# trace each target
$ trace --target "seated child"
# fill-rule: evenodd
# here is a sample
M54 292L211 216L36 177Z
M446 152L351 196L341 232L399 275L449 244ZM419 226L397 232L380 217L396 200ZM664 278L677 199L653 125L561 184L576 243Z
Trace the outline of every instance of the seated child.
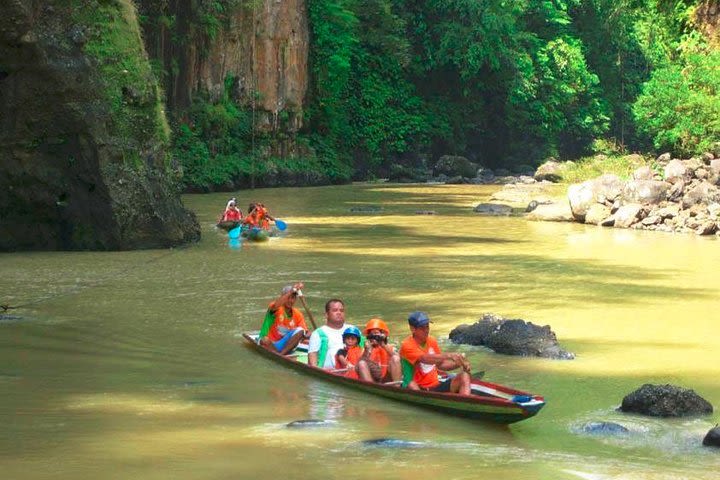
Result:
M335 357L335 369L347 369L344 374L346 377L358 379L358 375L356 371L356 366L365 351L359 345L361 338L361 333L359 329L353 325L344 330L342 336L345 347L339 350Z

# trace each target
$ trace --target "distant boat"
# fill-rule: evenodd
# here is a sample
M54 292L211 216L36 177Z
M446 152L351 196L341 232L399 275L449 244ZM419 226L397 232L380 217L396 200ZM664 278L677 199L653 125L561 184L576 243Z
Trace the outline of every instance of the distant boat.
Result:
M349 378L341 374L307 365L307 344L301 344L294 354L283 356L257 344L258 332L243 333L246 343L257 352L287 367L342 385L409 404L432 409L457 416L491 421L497 423L508 424L524 420L536 415L545 404L544 397L496 384L473 379L471 386L471 395L466 395L412 390L400 387L400 382L393 382L382 384Z

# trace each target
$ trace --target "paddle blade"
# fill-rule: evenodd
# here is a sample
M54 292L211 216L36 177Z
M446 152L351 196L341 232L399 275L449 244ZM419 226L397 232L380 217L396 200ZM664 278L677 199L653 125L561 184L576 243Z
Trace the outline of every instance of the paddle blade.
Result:
M237 227L228 231L229 238L232 239L237 239L240 237L242 228L240 226Z
M275 221L275 225L280 231L284 231L287 229L287 225L284 221L276 219Z

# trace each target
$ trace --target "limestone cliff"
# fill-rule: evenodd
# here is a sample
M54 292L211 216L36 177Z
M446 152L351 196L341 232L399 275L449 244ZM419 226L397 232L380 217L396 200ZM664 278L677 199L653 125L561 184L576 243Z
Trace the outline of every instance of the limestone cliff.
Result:
M169 134L157 86L153 78L140 35L134 7L131 0L0 0L0 175L0 250L27 249L123 249L171 246L199 237L199 227L193 216L183 208L165 152Z
M704 0L699 3L695 10L695 17L694 19L699 29L712 44L716 47L720 47L720 1L716 0Z
M261 132L295 132L302 126L302 108L307 89L308 29L305 0L261 0L240 2L236 0L225 0L217 2L173 0L161 3L153 0L139 0L139 7L149 20L143 24L147 52L162 65L166 76L165 87L168 107L179 115L189 106L194 95L201 91L216 97L221 96L227 78L235 78L234 95L242 104L255 109L255 129ZM212 2L222 5L222 13L207 10Z

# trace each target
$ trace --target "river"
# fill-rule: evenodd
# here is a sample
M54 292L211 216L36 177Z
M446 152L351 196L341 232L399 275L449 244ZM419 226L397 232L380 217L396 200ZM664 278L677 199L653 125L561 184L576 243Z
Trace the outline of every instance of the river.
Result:
M479 186L362 184L332 187L238 191L239 207L257 198L289 226L285 236L268 242L233 245L213 226L229 195L225 194L187 195L183 202L197 214L203 229L201 243L184 248L151 251L7 253L0 255L0 302L22 307L0 317L0 475L6 479L89 478L116 479L338 478L439 479L715 479L720 469L720 452L700 446L704 434L720 420L720 414L700 418L662 419L627 415L615 411L624 396L645 383L669 383L693 389L718 408L720 403L719 333L720 249L718 239L609 229L573 224L533 223L518 217L481 217L471 211L497 187ZM544 395L548 405L534 418L507 427L450 417L319 382L276 365L242 345L241 332L259 327L265 308L287 282L303 280L310 309L320 323L325 299L345 298L348 321L361 324L377 314L386 320L396 341L407 335L406 314L420 308L433 318L432 330L446 349L466 352L476 370L485 370L487 380ZM484 311L552 327L562 346L578 355L572 362L502 356L478 347L449 345L446 334L457 324L475 322ZM589 421L615 421L630 429L630 434L616 437L584 435L582 426ZM410 448L363 447L362 440L390 437L415 442ZM329 426L288 430L287 422L310 418L328 419ZM356 213L351 208L381 206L378 212ZM437 215L417 215L418 210L434 210Z

